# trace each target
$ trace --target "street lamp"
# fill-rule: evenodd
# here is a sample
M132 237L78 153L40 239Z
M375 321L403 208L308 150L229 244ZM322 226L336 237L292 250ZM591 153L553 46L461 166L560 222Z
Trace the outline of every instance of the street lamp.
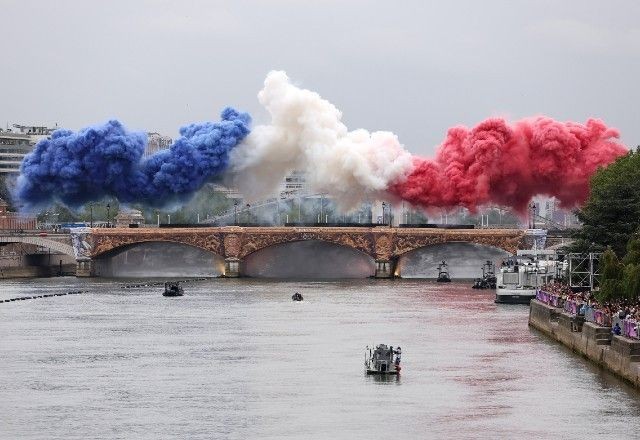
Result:
M249 224L250 207L250 205L248 202L246 205L247 212L246 219L246 223Z
M385 219L385 211L386 203L384 202L382 202L382 223L383 225L386 224Z
M530 208L531 216L531 221L530 228L533 229L535 228L535 216L536 206L534 202L532 202L529 207Z
M402 209L404 216L404 223L407 224L408 222L408 217L407 210L405 206L405 202L403 199L402 204Z
M91 203L89 204L90 210L90 227L93 228L93 203Z
M110 206L109 202L106 206L107 210L107 227L109 228L111 227L110 222Z
M236 225L237 227L238 221L238 216L237 212L238 202L236 199L234 202L234 225Z

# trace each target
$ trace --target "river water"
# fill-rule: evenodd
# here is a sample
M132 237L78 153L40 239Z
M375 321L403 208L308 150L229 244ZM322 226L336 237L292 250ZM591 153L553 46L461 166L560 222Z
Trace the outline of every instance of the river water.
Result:
M162 298L160 288L121 289L122 280L62 278L0 282L0 298L83 289L88 293L0 304L0 439L159 439L163 438L220 439L369 439L384 436L401 439L446 438L636 438L640 424L640 393L527 326L527 306L493 304L492 292L474 291L466 284L443 285L421 280L278 281L213 279L185 284L184 298ZM385 380L363 374L364 347L380 342L403 347L402 376ZM294 291L300 291L306 300L297 304L289 298Z

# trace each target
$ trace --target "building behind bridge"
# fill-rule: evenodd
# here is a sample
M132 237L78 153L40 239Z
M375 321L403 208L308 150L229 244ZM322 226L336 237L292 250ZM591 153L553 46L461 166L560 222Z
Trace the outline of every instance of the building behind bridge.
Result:
M5 231L32 230L36 229L36 218L32 217L22 216L17 213L8 211L8 205L4 200L0 198L0 230Z
M25 155L29 153L37 142L50 136L56 128L51 128L44 126L26 126L18 124L13 124L13 128L0 129L0 175L7 174L18 174L21 163Z

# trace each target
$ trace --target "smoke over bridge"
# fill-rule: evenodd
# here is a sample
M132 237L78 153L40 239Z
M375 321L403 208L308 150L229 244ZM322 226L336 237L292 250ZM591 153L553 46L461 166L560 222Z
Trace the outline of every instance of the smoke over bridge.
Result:
M487 119L473 128L457 127L450 129L433 159L412 156L392 132L371 132L361 129L350 131L341 121L342 113L317 93L294 86L284 72L273 71L268 76L257 98L271 116L270 123L250 128L250 116L227 107L222 113L220 121L192 124L181 129L181 135L171 147L147 158L142 158L147 140L145 134L127 131L122 123L115 120L78 131L58 130L47 140L41 141L23 161L15 197L24 209L42 208L58 201L73 208L109 195L125 203L139 203L155 207L164 207L185 202L208 181L221 180L234 184L251 200L275 196L285 176L294 170L305 172L309 190L329 195L341 210L347 211L356 207L366 198L405 200L419 208L449 208L463 206L473 211L484 204L495 203L522 213L533 196L540 194L556 197L564 207L577 206L588 197L590 178L598 167L605 166L628 151L618 140L618 132L597 119L590 119L584 124L557 121L542 116L510 123L500 118Z

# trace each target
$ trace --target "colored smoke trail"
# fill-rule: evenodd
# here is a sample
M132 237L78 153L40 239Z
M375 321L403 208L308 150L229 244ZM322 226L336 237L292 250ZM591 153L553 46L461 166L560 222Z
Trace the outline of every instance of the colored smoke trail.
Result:
M402 147L395 135L389 132L369 132L365 130L349 131L341 121L341 112L331 103L323 99L316 93L293 86L284 72L275 71L268 74L258 99L271 116L271 124L255 127L243 143L231 153L232 171L235 175L234 182L242 194L254 201L276 195L284 178L294 170L303 171L311 192L328 194L341 209L354 208L368 198L384 198L384 192L392 182L400 180L413 169L411 154Z
M524 213L531 199L538 194L556 197L564 208L569 208L582 204L589 195L589 180L598 167L605 166L627 153L627 149L617 141L619 134L599 120L589 119L585 125L569 122L558 122L546 117L520 120L511 127L501 118L488 119L470 130L464 127L457 127L450 129L434 160L415 158L413 170L403 182L396 183L389 188L390 193L417 206L450 208L461 205L473 211L482 205L493 204L509 207L519 213Z
M16 190L16 195L26 209L46 206L58 201L70 207L78 207L87 202L112 196L125 203L142 203L149 206L161 207L187 200L206 182L221 175L228 165L229 153L249 132L250 116L227 107L222 113L220 122L193 123L180 129L181 136L168 149L160 151L146 159L142 159L147 139L144 133L128 132L119 121L112 120L104 124L83 129L76 133L66 130L56 130L49 139L40 141L32 152L23 160Z
M589 179L598 167L607 165L628 151L618 140L618 131L606 127L601 121L590 119L585 125L569 122L563 123L544 117L522 120L510 126L505 120L497 118L486 120L471 130L464 127L451 128L433 160L413 156L405 150L392 132L349 131L341 121L341 111L317 94L292 85L285 73L276 71L269 74L258 97L271 116L271 124L256 127L243 143L231 153L231 168L241 192L254 199L276 195L285 176L294 170L304 171L311 192L328 194L343 209L353 208L366 199L401 199L423 208L449 208L463 206L473 211L486 204L499 204L523 213L532 197L539 195L556 196L563 207L573 207L585 201L589 191Z
M418 207L448 209L461 205L473 211L486 204L495 204L524 212L531 198L537 195L556 196L564 208L577 206L588 197L590 178L598 167L607 165L628 151L618 140L618 133L597 120L588 120L584 125L571 122L561 123L545 117L526 119L510 125L501 118L488 119L470 130L464 127L451 128L433 160L412 156L391 132L350 131L341 121L342 114L335 106L314 92L293 86L284 72L275 71L268 74L258 99L270 114L271 122L249 131L250 116L228 108L223 111L221 121L192 124L181 129L181 137L167 150L160 151L146 160L142 158L146 142L145 134L129 132L117 120L76 132L57 130L50 139L39 142L34 151L25 157L15 194L24 208L42 207L58 201L72 208L110 195L124 202L159 207L178 204L187 200L208 181L223 179L237 186L249 201L276 196L285 177L294 171L304 172L310 192L327 194L341 210L350 210L366 200L405 200Z

